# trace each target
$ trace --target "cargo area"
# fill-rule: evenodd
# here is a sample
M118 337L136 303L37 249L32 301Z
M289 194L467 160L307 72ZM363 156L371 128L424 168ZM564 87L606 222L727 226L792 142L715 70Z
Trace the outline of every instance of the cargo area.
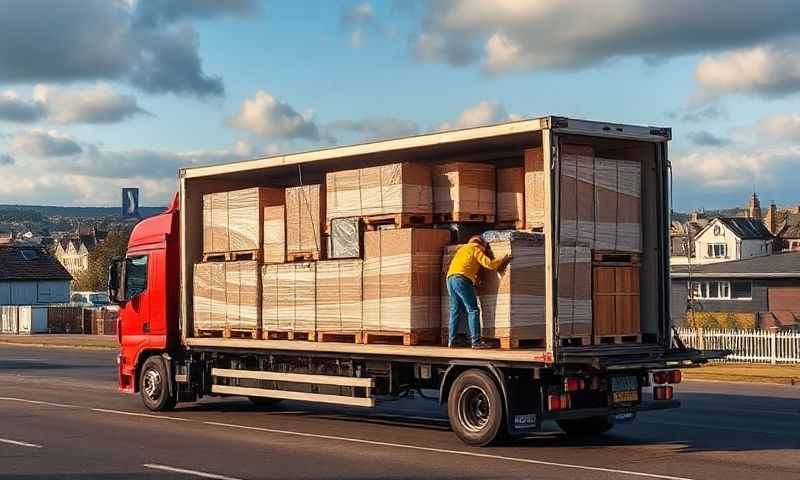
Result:
M553 363L559 354L617 355L621 352L665 351L670 341L666 231L668 220L667 130L545 117L538 119L212 166L183 169L180 180L181 278L181 328L186 345L200 347L265 348L332 352L457 357ZM448 332L449 301L445 281L450 258L474 234L482 234L496 259L510 253L513 259L504 272L483 271L478 288L483 336L496 344L497 350L444 349Z

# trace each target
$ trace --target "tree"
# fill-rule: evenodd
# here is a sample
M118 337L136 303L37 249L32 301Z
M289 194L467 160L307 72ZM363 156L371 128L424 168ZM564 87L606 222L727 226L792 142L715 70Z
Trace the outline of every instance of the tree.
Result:
M108 269L112 261L116 258L122 258L126 254L129 232L125 231L113 231L108 233L107 238L89 253L88 269L79 274L75 279L74 289L86 291L105 291L107 287L107 277Z

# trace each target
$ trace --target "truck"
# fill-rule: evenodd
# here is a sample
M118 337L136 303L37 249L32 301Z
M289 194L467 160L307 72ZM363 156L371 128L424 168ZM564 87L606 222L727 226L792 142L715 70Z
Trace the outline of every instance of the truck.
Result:
M120 392L139 393L147 409L161 412L205 396L244 396L265 407L285 399L369 408L412 392L438 392L438 402L446 405L451 429L465 444L478 446L542 431L544 421L555 421L568 435L591 435L605 433L618 422L633 420L638 412L680 407L672 386L681 382L681 368L700 366L721 353L686 348L677 336L670 317L669 244L671 170L667 154L671 129L545 116L545 117L215 165L180 169L178 191L164 212L139 222L132 230L125 258L115 260L109 270L109 294L120 305L118 375ZM441 346L369 344L193 336L193 265L202 258L203 194L253 186L291 186L322 181L326 172L396 162L433 162L456 158L462 161L502 162L516 158L531 146L543 149L543 179L545 275L546 343L535 348L476 350ZM641 283L641 342L572 345L559 336L558 285L560 151L567 144L591 145L595 150L642 162L641 206L642 216Z

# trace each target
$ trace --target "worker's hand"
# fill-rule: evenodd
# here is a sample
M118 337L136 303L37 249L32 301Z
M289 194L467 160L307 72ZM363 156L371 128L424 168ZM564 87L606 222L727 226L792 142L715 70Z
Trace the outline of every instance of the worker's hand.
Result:
M512 258L513 257L509 254L504 257L498 270L500 273L504 273Z

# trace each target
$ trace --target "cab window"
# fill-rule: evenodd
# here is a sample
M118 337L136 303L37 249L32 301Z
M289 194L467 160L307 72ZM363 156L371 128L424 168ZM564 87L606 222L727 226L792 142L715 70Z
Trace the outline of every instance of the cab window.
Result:
M142 255L143 256L128 257L126 260L126 270L125 268L126 282L125 289L126 297L130 299L145 291L147 286L147 274L148 256Z

